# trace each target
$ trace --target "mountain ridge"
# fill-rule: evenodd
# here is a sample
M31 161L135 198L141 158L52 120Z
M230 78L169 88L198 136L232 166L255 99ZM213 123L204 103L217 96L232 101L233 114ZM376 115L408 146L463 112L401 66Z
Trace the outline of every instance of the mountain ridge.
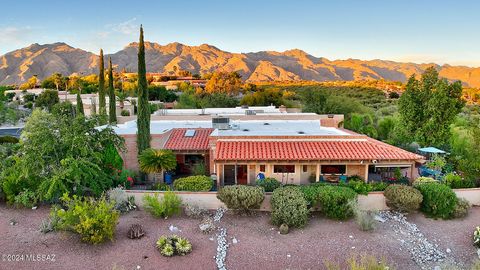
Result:
M355 59L331 60L324 57L317 57L299 49L292 49L281 52L273 51L265 51L242 53L234 53L222 50L212 45L206 44L191 46L176 42L163 45L153 42L145 42L147 72L173 72L175 68L189 71L200 74L215 71L236 71L240 73L243 79L250 82L259 81L286 81L290 80L327 81L380 80L405 82L413 74L421 74L427 67L434 66L439 72L441 76L450 80L461 80L466 87L480 87L480 67L455 66L447 64L400 62L379 59L367 60ZM34 75L42 79L56 72L66 75L75 73L85 75L97 72L98 55L72 46L62 42L47 44L34 43L24 48L18 49L0 56L0 84L19 84L24 82ZM137 68L137 42L131 42L120 51L104 56L112 57L112 61L118 69L124 69L135 72Z

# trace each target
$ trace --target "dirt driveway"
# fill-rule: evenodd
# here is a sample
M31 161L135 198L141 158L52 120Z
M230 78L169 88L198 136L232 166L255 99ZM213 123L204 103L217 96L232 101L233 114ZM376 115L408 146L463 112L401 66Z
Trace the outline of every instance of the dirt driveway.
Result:
M116 241L94 246L81 243L76 235L60 232L42 234L39 230L42 219L48 216L49 208L43 207L36 210L11 208L0 204L0 253L2 257L0 269L216 269L214 258L217 246L215 234L206 235L199 232L198 228L199 220L181 216L166 220L153 218L143 211L135 211L122 216L117 227ZM309 223L304 229L294 230L287 235L279 235L277 229L269 223L269 216L261 213L254 216L239 216L226 213L219 224L227 229L227 238L229 246L226 258L226 269L324 269L324 261L341 262L355 254L373 254L379 257L384 257L398 269L418 269L418 265L411 260L409 252L401 247L399 239L392 237L391 228L384 223L380 223L374 232L361 232L353 221L341 222L328 220L317 216L312 217ZM471 243L471 234L476 226L480 224L480 208L473 208L468 218L461 220L444 221L428 219L419 214L408 217L409 222L414 222L432 243L438 244L438 248L444 250L452 250L447 254L463 265L468 265L477 257L476 252ZM170 234L169 225L177 226L182 231L177 234L191 239L194 251L187 256L167 258L161 256L155 248L156 239L163 234ZM141 240L131 240L126 237L127 228L134 223L139 223L143 225L147 234ZM28 261L12 262L10 255L45 255L34 262ZM15 221L17 225L10 225L11 221Z

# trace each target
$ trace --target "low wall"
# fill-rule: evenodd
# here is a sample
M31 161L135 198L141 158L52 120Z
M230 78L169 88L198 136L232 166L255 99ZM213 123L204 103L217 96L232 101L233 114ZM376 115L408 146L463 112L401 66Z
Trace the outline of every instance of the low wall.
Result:
M208 209L216 209L220 207L226 207L221 201L216 198L216 192L181 192L177 191L176 194L181 197L183 203L195 205ZM383 192L371 192L367 195L359 195L358 198L359 208L365 210L388 210ZM473 206L480 206L480 188L473 188L469 189L456 189L454 190L458 197L467 199ZM139 206L143 206L143 196L147 194L153 195L157 194L161 198L165 192L160 191L129 190L127 191L128 195L135 197L135 201ZM260 208L261 211L270 211L271 209L270 205L271 193L267 193L263 202Z

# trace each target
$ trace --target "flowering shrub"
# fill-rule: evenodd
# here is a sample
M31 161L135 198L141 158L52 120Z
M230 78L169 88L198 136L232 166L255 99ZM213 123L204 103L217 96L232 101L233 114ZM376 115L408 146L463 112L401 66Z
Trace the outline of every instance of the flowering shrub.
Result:
M386 199L386 204L391 208L403 212L412 212L419 209L422 202L423 198L422 194L416 189L412 187L403 185L389 185L385 190L384 195Z
M308 220L308 213L307 202L303 194L298 187L287 186L285 187L277 188L273 193L271 199L271 208L272 206L271 219L273 224L278 225L286 224L290 227L304 227Z
M224 203L230 209L235 210L248 211L254 209L259 209L261 204L264 199L264 191L262 187L253 186L237 185L232 185L230 186L226 186L220 189L217 194L217 198Z
M134 172L127 169L122 169L124 170L114 170L113 174L114 182L114 186L121 186L127 189L132 187L135 181L136 175Z

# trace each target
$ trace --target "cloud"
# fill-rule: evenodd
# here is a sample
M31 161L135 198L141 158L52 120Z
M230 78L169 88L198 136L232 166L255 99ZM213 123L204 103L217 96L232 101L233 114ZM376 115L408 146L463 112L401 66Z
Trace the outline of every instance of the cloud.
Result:
M33 31L32 27L28 26L22 27L8 26L6 27L0 28L0 40L7 43L22 43L26 41L31 35Z
M127 35L131 35L137 32L138 30L138 26L136 22L137 18L133 18L126 21L120 23L114 24L110 24L106 25L106 28L113 32L115 32Z

